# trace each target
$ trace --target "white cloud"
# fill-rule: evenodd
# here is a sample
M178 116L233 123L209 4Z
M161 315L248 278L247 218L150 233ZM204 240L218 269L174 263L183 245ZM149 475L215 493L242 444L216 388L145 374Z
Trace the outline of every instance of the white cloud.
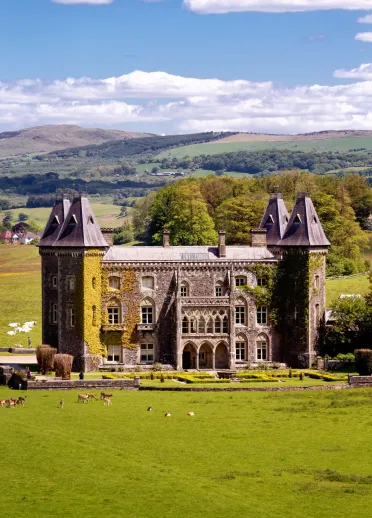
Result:
M366 42L372 42L372 32L362 32L364 33L359 33L355 36L355 40Z
M83 78L69 78L64 80L48 81L29 79L0 83L0 126L2 130L15 129L33 125L69 123L88 126L97 125L116 127L139 123L143 131L149 124L160 133L187 132L210 130L235 130L239 131L292 133L331 129L370 129L372 125L372 64L363 64L357 69L336 71L334 75L339 77L371 80L336 86L315 85L286 88L271 82L252 82L245 80L225 81L217 79L190 78L159 72L136 71L123 76L99 79Z
M53 3L65 4L70 5L84 4L97 5L105 5L113 3L114 0L52 0Z
M357 21L358 23L371 24L372 24L372 14L369 14L363 17L358 18Z
M372 9L371 0L355 0L351 3L350 0L184 0L184 6L191 11L201 14L221 14L231 12L256 11L265 12L294 12L338 9L353 10L368 10Z
M365 63L358 66L360 67L349 70L341 69L335 71L333 75L337 78L357 79L368 80L372 80L372 63Z

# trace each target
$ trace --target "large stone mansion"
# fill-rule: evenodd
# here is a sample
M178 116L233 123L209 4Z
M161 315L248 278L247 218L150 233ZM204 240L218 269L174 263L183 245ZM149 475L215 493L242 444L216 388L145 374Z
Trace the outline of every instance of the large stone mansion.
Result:
M218 246L170 246L170 234L164 231L163 246L112 246L112 229L100 229L86 195L80 194L71 201L66 197L56 200L39 245L42 262L42 290L43 342L75 357L75 369L91 370L103 362L122 366L150 365L156 362L173 366L178 369L233 369L246 366L248 362L285 362L292 365L310 363L314 355L319 324L325 312L325 262L329 244L310 197L304 193L298 196L290 217L280 194L272 194L259 228L252 231L251 246L226 246L224 232L219 232ZM269 308L256 300L254 287L267 285L268 273L288 259L289 265L282 275L284 319L280 327L272 321Z

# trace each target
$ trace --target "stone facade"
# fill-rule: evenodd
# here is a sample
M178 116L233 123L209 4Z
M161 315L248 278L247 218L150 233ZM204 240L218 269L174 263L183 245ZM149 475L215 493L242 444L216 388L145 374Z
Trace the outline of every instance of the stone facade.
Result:
M304 194L297 200L290 219L279 194L272 197L259 229L252 232L252 246L226 246L224 232L219 232L219 246L171 247L169 233L164 233L164 247L119 247L111 245L109 228L101 233L86 197L82 194L71 202L57 200L39 245L42 258L42 278L43 342L58 348L58 352L72 354L75 358L74 369L93 370L101 363L131 367L138 364L151 365L155 362L172 365L178 369L237 369L256 362L285 362L293 365L304 361L310 363L314 355L318 327L325 310L325 262L328 245L311 200ZM284 327L273 326L268 307L256 303L254 288L266 285L268 273L297 255L307 258L298 276L303 280L302 301L290 300L288 321L296 325L297 313L302 311L301 328L301 340L290 339ZM288 273L287 279L289 298L295 293L297 280ZM93 268L88 258L93 256L98 258Z

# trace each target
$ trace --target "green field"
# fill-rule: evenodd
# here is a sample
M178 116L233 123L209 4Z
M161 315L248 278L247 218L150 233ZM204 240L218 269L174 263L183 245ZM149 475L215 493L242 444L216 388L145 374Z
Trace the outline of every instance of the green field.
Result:
M327 305L329 306L331 302L338 298L342 294L358 294L365 295L369 290L369 279L367 275L363 276L342 278L338 279L327 280L326 284L327 300Z
M272 142L268 141L264 142L234 142L220 143L216 142L191 145L172 149L169 151L159 154L156 158L164 158L172 156L179 158L187 156L193 157L203 154L209 155L237 151L259 151L276 149L281 150L287 149L293 151L299 151L308 152L313 151L317 152L328 151L335 151L346 152L352 149L356 149L365 148L372 151L372 138L361 138L345 138L288 142Z
M103 227L117 227L123 225L124 218L119 218L121 208L120 206L107 203L96 203L92 202L91 206L99 223ZM14 221L16 221L20 212L27 214L31 220L33 220L42 228L44 229L52 208L18 208L12 210ZM0 211L0 221L4 216L4 211Z
M103 515L107 518L132 516L142 518L158 517L213 518L218 516L267 518L288 516L308 518L324 517L355 518L368 515L367 509L372 505L372 467L369 457L372 403L371 392L364 390L350 390L281 394L259 393L174 393L114 391L111 407L105 407L101 401L84 404L77 403L77 391L29 392L25 407L0 408L2 427L2 471L8 482L2 494L1 508L4 516L39 518L48 514L58 518ZM9 390L1 388L0 398L9 397ZM65 402L64 410L58 407L61 397ZM188 411L193 411L196 417L187 417ZM172 414L170 418L164 418L165 411ZM146 412L149 405L153 407L153 412Z
M32 344L36 345L41 343L41 282L40 259L37 247L30 245L0 245L0 347L10 347L16 344L21 344L27 347L27 337L30 336L32 340ZM26 321L34 321L35 319L38 323L29 335L22 333L12 336L5 334L12 329L8 327L8 323L19 322L22 324Z

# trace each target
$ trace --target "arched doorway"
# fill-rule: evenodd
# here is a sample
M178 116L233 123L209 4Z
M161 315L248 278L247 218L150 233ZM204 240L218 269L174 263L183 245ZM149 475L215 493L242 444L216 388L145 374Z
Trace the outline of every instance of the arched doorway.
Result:
M187 343L184 348L183 350L182 359L182 368L185 370L192 369L196 369L197 367L197 351L195 346L191 343Z
M213 369L213 350L212 346L208 343L203 343L200 348L199 351L199 369Z
M228 369L229 367L229 358L228 351L227 347L225 343L221 342L217 346L215 353L215 368L218 369Z

